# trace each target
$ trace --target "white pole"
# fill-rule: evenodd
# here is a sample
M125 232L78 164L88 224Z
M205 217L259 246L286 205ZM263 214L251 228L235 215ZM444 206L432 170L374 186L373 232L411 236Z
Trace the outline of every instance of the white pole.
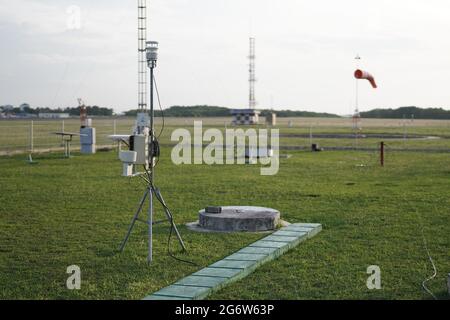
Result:
M404 146L406 146L407 138L407 130L406 117L404 114L403 119L403 123L404 139Z
M30 124L30 153L33 153L34 149L34 121L32 120Z
M355 107L354 122L353 124L354 128L355 142L354 147L356 150L358 143L358 129L359 125L357 115L359 111L359 84L358 79L355 79ZM361 59L358 54L355 59L356 63L356 69L359 69L359 62Z
M61 125L62 133L66 132L65 131L65 122L66 121L62 120L62 127ZM62 135L61 137L62 141L61 139L61 144L64 145L65 149L66 147L64 139L64 136Z

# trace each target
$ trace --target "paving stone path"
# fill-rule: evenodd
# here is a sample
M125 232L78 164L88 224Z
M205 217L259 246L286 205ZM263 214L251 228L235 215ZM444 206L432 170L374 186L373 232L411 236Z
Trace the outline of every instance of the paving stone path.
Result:
M302 242L317 235L322 229L321 224L308 224L301 223L290 225L246 247L222 260L215 263L191 275L180 280L174 284L152 294L143 300L200 300L204 299L214 292L233 282L241 279L253 272L262 265L279 257Z

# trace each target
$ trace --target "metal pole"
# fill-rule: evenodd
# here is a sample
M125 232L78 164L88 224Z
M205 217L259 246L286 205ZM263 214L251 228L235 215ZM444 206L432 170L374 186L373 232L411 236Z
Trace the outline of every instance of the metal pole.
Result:
M61 128L63 134L65 131L65 122L66 121L62 120L62 127ZM62 135L62 143L64 143L64 135Z
M34 149L34 122L32 119L30 126L30 154L33 153Z
M113 135L116 135L116 125L117 127L116 121L118 120L114 119L113 122ZM121 150L120 151L121 147L120 149L121 143L119 139L117 142L117 149L119 153Z
M149 222L148 241L149 243L148 263L152 263L153 257L153 229L152 231L153 225L153 190L154 172L154 168L153 164L154 160L153 156L154 142L154 104L153 106L154 98L154 67L151 67L150 70L150 143L151 147L150 154L151 152L150 159L150 175L149 180L150 178L149 189L149 209L148 216Z
M153 143L154 125L154 108L153 104L154 100L154 75L154 69L152 66L150 69L150 136L151 140Z
M133 218L126 236L121 245L120 250L122 253L127 243L135 224L143 207L145 202L148 195L148 191L146 191L140 202L139 206Z
M406 117L407 116L403 115L403 125L404 137L404 141L406 144L407 136L407 130Z
M358 79L355 79L355 114L356 118L354 118L354 128L355 140L355 144L354 148L356 149L358 145L358 140L359 120L359 83ZM355 58L356 64L356 69L359 69L359 65L361 58L358 54Z
M148 264L152 263L153 257L153 229L152 231L153 225L153 190L151 185L149 185L149 189L148 194L149 194L149 198L148 223L148 240L149 244L148 249Z
M154 109L154 67L151 67L150 70L150 143L151 147L150 154L151 152L150 161L150 180L153 184L155 174L154 171L154 157L153 150L154 152L155 132L155 125L154 116L155 118Z
M29 139L30 137L29 146L29 155L28 160L31 165L33 162L32 153L33 155L34 147L34 124L33 120L31 120L30 125L30 134Z

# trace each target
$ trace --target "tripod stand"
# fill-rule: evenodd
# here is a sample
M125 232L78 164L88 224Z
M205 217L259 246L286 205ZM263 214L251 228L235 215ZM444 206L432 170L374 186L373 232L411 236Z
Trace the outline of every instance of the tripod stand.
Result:
M137 210L133 218L126 236L121 245L120 250L122 253L126 245L133 229L137 221L142 222L148 225L148 262L151 263L153 255L153 225L161 223L166 221L153 221L154 209L154 196L160 202L164 209L165 214L168 222L170 222L171 226L177 237L181 247L186 252L186 248L179 232L174 221L172 214L166 204L161 194L160 190L154 187L152 182L144 178L147 182L147 186L144 194L140 202ZM147 198L149 199L148 218L147 220L143 220L139 218L140 213L142 212Z

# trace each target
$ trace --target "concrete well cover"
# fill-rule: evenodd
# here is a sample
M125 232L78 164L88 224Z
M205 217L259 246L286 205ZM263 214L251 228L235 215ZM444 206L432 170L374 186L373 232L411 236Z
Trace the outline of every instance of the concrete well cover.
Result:
M254 232L275 230L280 222L280 212L276 210L268 208L247 206L227 206L222 208L222 213L217 214L211 213L206 213L204 209L199 212L199 225L203 228L216 231L247 231Z

